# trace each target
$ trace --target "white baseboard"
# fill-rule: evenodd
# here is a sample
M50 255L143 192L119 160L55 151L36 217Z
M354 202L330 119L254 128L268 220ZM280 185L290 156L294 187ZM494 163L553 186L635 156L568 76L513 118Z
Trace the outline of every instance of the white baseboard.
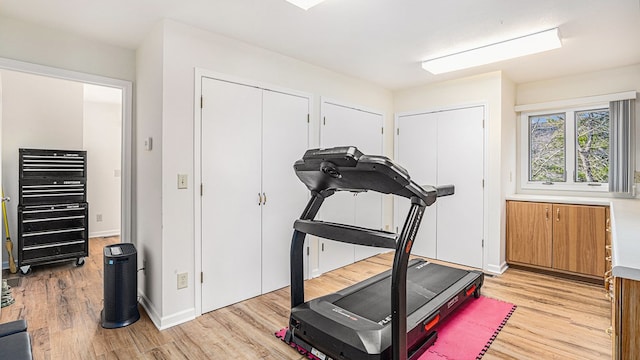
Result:
M322 273L322 272L319 271L321 270L317 268L312 270L309 278L315 278L323 274Z
M183 323L195 319L195 308L188 309L172 315L163 317L160 316L153 305L149 300L144 294L139 293L138 295L140 298L140 303L147 313L149 317L152 321L158 330L164 330L169 328Z
M138 295L140 298L140 304L145 310L147 314L156 327L156 328L160 329L161 321L160 317L152 303L149 300L145 295L139 292Z
M508 268L508 266L506 262L504 262L500 265L487 264L485 271L489 273L499 275L504 273Z
M108 230L95 232L90 232L89 234L89 238L98 237L105 237L120 236L120 229L116 229L112 230Z

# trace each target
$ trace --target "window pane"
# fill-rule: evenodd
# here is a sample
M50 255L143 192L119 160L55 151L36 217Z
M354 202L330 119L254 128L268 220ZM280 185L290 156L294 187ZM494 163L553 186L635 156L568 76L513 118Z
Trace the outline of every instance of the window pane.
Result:
M565 113L531 116L529 118L529 156L530 166L529 181L537 181L564 182L566 178L565 161L566 156L565 151Z
M609 163L609 111L606 109L583 111L575 113L576 123L576 165L575 182L604 183L608 183Z

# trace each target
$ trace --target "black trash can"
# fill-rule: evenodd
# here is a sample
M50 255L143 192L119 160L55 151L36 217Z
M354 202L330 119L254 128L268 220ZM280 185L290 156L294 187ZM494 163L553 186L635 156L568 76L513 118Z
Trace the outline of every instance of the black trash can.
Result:
M104 307L101 313L102 327L107 328L117 328L126 326L132 324L140 318L137 301L137 252L135 246L130 243L123 243L106 246L104 248Z

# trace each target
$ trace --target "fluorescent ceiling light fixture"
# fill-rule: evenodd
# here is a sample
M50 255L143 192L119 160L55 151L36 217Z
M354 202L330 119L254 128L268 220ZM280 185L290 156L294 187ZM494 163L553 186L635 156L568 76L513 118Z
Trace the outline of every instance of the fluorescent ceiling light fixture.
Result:
M488 45L465 51L428 60L422 62L423 69L434 74L439 74L496 62L542 52L562 47L559 35L558 28L548 30Z
M312 7L324 1L325 0L285 0L305 10L307 10Z

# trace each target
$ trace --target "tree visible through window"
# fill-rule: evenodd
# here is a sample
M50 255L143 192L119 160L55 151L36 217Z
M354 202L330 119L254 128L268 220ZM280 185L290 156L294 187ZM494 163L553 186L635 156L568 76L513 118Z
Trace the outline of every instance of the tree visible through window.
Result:
M529 116L529 154L530 166L529 181L557 182L564 182L566 170L565 129L565 113L559 113L557 114Z
M576 131L576 167L575 182L604 183L608 183L609 163L609 113L608 109L581 111L575 113Z

